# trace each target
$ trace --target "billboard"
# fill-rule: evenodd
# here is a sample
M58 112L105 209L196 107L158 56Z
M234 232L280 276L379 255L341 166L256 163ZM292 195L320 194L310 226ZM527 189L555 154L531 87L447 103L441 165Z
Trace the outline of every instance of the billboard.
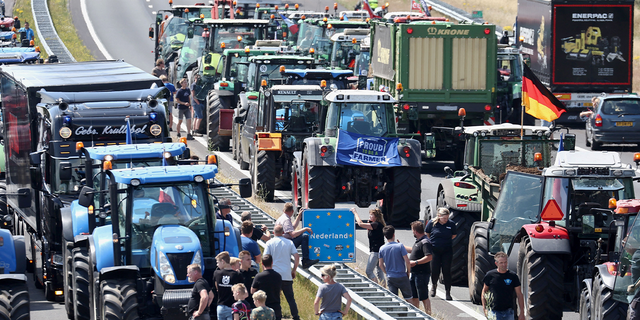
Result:
M520 46L522 53L530 58L530 68L544 85L550 85L551 49L551 8L548 2L544 1L530 0L521 0L518 2L517 31L517 35L521 39Z
M631 86L632 34L633 17L632 12L633 8L631 4L626 5L560 4L554 5L553 38L553 68L552 85L573 85L577 86L592 85L604 85Z

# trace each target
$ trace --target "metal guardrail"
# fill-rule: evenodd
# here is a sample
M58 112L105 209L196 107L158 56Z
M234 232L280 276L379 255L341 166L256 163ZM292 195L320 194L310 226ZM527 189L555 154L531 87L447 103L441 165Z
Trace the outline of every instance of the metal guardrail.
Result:
M480 18L472 18L471 14L461 9L455 7L449 4L435 0L426 0L426 3L432 7L436 11L446 15L460 22L475 23L482 23L487 22ZM496 25L496 36L501 37L504 29L500 26Z
M32 13L34 18L34 25L40 40L45 50L49 56L56 55L59 61L65 63L76 61L64 44L57 33L53 24L46 0L31 0Z
M383 320L404 319L408 320L419 319L436 320L408 302L375 283L363 275L343 263L335 263L338 272L335 280L344 285L352 298L351 308L364 319L378 319ZM272 231L276 220L258 207L241 197L235 192L228 188L217 188L209 191L219 199L226 198L231 200L232 206L239 206L238 213L248 211L252 213L252 220L255 225L265 225ZM297 268L298 274L306 278L316 285L322 284L320 269L327 264L319 263L307 269ZM240 216L234 212L232 216L236 222L240 223ZM259 245L265 248L266 242L258 241ZM343 303L347 302L343 298Z

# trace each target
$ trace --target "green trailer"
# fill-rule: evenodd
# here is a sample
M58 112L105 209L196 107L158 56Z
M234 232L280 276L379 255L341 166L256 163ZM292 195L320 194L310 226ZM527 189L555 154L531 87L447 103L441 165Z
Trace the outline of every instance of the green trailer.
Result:
M392 93L398 102L395 109L398 120L398 133L420 140L425 157L446 160L454 160L457 168L461 168L464 155L464 141L459 139L455 127L460 126L482 125L493 117L497 99L496 91L497 81L497 39L495 35L495 26L482 24L457 24L445 21L409 21L392 23L373 21L371 29L371 68L375 89L382 88Z

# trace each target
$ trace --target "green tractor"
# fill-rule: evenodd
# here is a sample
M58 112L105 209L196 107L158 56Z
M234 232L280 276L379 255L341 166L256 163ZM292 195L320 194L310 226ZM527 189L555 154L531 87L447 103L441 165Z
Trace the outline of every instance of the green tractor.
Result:
M292 184L295 196L294 203L297 207L314 208L334 208L337 201L352 201L360 207L367 208L376 200L382 208L387 222L398 227L408 227L411 222L418 219L421 189L420 169L421 165L420 148L419 142L413 139L397 138L393 105L397 101L385 92L361 90L334 90L324 95L323 102L326 106L321 113L319 133L304 140L301 151L294 153Z
M331 41L333 42L331 55L329 63L332 69L339 69L343 70L347 69L355 71L358 63L358 58L361 53L361 46L363 41L369 38L369 29L345 29L344 32L335 34L331 37Z
M347 29L364 29L369 30L369 23L365 21L346 21L338 19L329 19L325 17L321 19L317 18L311 19L302 19L298 22L299 28L297 40L295 45L297 49L303 52L307 52L312 49L317 57L325 61L329 61L331 54L333 45L331 39L334 34L342 33Z

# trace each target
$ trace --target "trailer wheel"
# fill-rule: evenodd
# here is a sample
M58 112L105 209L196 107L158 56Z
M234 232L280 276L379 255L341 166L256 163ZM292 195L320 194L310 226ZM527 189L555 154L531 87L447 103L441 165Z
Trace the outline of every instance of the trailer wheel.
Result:
M207 100L207 115L208 119L207 126L207 133L209 149L211 151L228 151L229 147L229 137L222 137L219 135L220 119L220 110L225 108L222 103L222 100L215 91L211 91L208 95Z
M0 285L0 319L5 320L25 320L30 319L30 309L29 294L27 284L23 282L9 281Z
M275 153L261 150L254 155L254 160L255 162L252 168L254 171L254 193L268 202L273 202L275 187Z
M65 309L69 320L73 320L74 318L73 288L72 284L74 280L72 269L73 270L72 254L70 250L67 246L67 242L65 240L64 249L64 260L63 273L65 277L64 280L64 290L65 288L64 297Z
M387 209L392 209L387 213L389 217L388 223L396 227L409 227L412 222L418 220L420 212L421 176L419 167L396 167L391 169L393 179L392 183L393 187L391 194L388 194L384 201Z
M582 289L580 297L579 312L579 318L582 320L591 320L591 299L589 292L586 287Z
M471 237L469 241L468 252L467 270L468 276L467 276L470 298L474 304L481 304L481 295L484 284L483 281L485 274L489 271L495 268L494 258L488 251L488 237L487 239L488 222L477 222L473 224L470 233Z
M308 160L307 152L306 148L303 157L303 168L305 176L302 180L304 184L303 189L303 205L307 208L335 208L336 184L336 176L334 167L330 167L309 165Z
M90 318L91 298L90 300L91 294L90 290L91 278L88 256L88 249L83 247L81 248L75 248L72 250L73 272L73 279L72 283L73 287L73 300L75 316L74 320L84 320Z
M455 210L451 210L450 219L456 224L457 236L452 241L452 247L453 255L451 269L451 277L454 284L464 284L467 280L467 268L468 248L471 228L474 223L480 219L478 213L472 212L464 212ZM441 276L441 282L443 281Z
M301 182L299 178L299 167L298 160L294 159L292 164L291 175L292 180L291 184L292 188L292 196L294 207L294 212L298 212L301 207L302 207Z
M563 300L556 297L562 297L564 286L563 260L560 255L548 254L538 254L533 252L530 239L526 236L520 246L518 266L518 275L521 280L521 287L525 302L525 313L531 320L540 319L562 319Z
M137 291L135 281L128 279L111 279L107 280L103 280L100 285L100 298L102 306L100 314L101 314L100 320L130 320L139 319L138 310Z
M595 277L593 283L593 301L591 301L591 313L596 319L617 320L625 320L627 315L628 305L613 299L613 293L612 289L607 287L602 280L602 277L599 272Z

